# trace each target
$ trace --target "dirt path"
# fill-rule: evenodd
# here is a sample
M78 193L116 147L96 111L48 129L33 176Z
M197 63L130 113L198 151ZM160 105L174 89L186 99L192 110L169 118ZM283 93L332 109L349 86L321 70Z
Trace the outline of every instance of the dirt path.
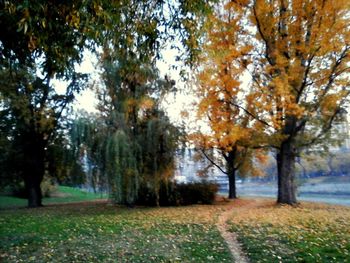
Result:
M222 237L223 237L227 244L232 255L234 260L233 262L240 263L248 263L249 261L246 255L242 250L241 246L237 239L236 234L228 231L229 227L227 224L228 219L232 216L232 209L240 209L242 204L238 204L238 202L236 201L231 201L229 205L228 204L225 208L224 212L219 216L217 224L218 229ZM243 206L247 205L249 206L254 205L249 202L247 203L249 204L243 204Z

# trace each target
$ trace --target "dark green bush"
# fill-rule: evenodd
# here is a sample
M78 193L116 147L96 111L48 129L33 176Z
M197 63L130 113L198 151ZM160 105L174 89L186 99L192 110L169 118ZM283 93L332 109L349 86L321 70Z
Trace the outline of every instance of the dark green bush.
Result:
M8 188L10 189L9 194L15 197L22 198L26 199L28 195L23 182L20 183L15 185L12 185Z
M177 190L177 184L173 182L169 182L167 183L163 182L160 187L159 192L159 205L162 206L176 206L180 205L179 198L179 193Z
M158 194L152 189L146 186L142 186L139 190L139 192L137 204L141 205L154 206L158 205L162 206L166 206L200 204L211 204L214 202L216 194L218 190L218 185L213 183L205 182L181 183L177 183L171 182L165 183L165 182L160 185Z
M141 185L138 192L138 197L136 203L138 205L152 206L156 206L157 204L157 197L155 191L150 187L146 185Z
M178 192L180 200L179 201L181 205L200 204L211 204L214 202L216 194L218 190L218 185L216 184L211 183L207 182L193 182L195 183L178 184L176 187L176 191Z

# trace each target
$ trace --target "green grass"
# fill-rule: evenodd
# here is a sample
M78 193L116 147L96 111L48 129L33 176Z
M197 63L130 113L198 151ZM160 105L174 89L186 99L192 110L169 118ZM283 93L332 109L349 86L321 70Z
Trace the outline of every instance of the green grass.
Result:
M221 209L217 206L197 206L170 208L137 208L131 209L103 204L86 204L57 205L36 209L23 209L5 210L0 213L0 262L231 262L230 254L215 225L215 216Z
M84 202L85 203L57 204L35 209L5 209L0 211L0 262L232 262L229 251L216 226L217 217L228 203L220 203L212 205L160 208L128 208L110 205L106 203ZM304 203L295 208L287 206L276 206L272 199L241 199L233 203L232 217L228 221L231 231L235 232L251 262L322 262L327 263L350 262L350 208L338 206ZM75 190L62 188L73 196Z
M277 206L270 202L265 202L258 206L250 208L243 213L241 209L237 209L234 213L231 222L231 230L235 232L252 262L322 262L326 263L337 262L350 262L350 209L345 207L305 203L296 208L285 206ZM247 209L244 205L242 209Z
M64 186L58 186L58 191L54 195L54 197L43 198L43 204L45 205L57 203L62 203L79 202L96 200L99 199L108 197L104 195L86 192L81 190L70 187ZM28 200L9 196L0 196L0 209L8 208L13 207L24 207L27 205L27 201Z
M76 202L89 201L105 198L107 198L106 194L94 193L92 193L80 190L75 188L64 186L59 186L59 192L64 195L60 197L58 197L44 198L43 203L43 204L62 203Z

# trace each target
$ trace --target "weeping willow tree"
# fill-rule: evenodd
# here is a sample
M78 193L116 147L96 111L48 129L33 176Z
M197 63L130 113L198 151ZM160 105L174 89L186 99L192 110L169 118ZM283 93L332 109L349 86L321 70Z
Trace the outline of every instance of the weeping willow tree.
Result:
M175 165L175 156L178 145L180 133L177 127L171 124L169 120L162 110L154 103L150 109L138 111L137 128L126 126L115 129L116 121L115 116L123 117L120 112L113 112L109 115L89 116L84 116L74 120L71 130L70 136L72 144L71 149L75 154L76 158L80 164L84 166L87 174L91 173L95 182L107 182L107 186L112 202L120 204L133 205L138 199L140 191L146 191L151 194L152 198L151 203L159 206L159 197L160 185L169 183L173 177ZM87 176L86 180L90 186L94 187L93 183ZM137 133L132 132L137 129Z
M140 177L141 181L142 189L150 193L153 198L150 202L158 206L160 201L160 189L161 185L167 186L172 181L175 168L175 159L176 151L178 148L179 139L181 134L178 128L171 124L164 112L156 108L143 119L143 121L140 144L142 151L142 155L143 161L141 169L142 172Z
M104 86L98 90L102 99L100 105L100 110L104 118L107 129L107 136L105 156L106 165L104 170L108 176L111 196L115 203L132 204L137 200L140 189L150 191L155 198L154 203L159 205L159 187L161 183L169 180L172 176L174 168L174 159L178 138L178 130L173 126L160 108L159 101L162 93L172 88L172 84L164 80L159 80L156 71L152 65L139 63L135 60L126 59L127 62L116 62L109 60L105 61ZM127 65L127 71L124 70Z
M114 202L125 204L133 204L137 197L139 182L139 172L137 168L137 156L135 155L133 142L132 144L123 130L117 130L116 132L107 138L105 151L106 173L108 179L111 197Z
M104 175L105 167L105 140L106 128L102 120L96 115L91 115L81 111L73 120L70 126L70 130L69 135L70 139L70 143L69 147L71 156L75 163L75 168L79 170L84 170L84 178L79 182L96 192L98 191L103 192L107 190L107 179ZM74 182L75 176L72 171L70 178Z
M82 116L74 121L71 130L72 150L75 154L77 160L85 160L85 169L94 174L96 181L107 182L110 198L114 203L132 205L137 201L140 191L148 191L154 197L153 204L159 205L159 190L161 184L169 182L173 176L175 158L180 132L170 121L161 108L161 99L164 94L173 90L174 86L173 81L160 79L156 69L150 64L138 62L135 58L125 57L117 61L108 55L109 50L105 50L101 65L103 70L101 78L103 80L96 88L99 101L98 107L99 113L94 116Z
M160 183L169 180L173 171L178 131L169 121L160 107L160 101L164 94L173 88L171 81L160 79L155 66L155 61L159 56L161 47L178 38L186 48L190 61L198 48L198 41L194 34L198 29L202 17L210 11L210 1L197 0L181 2L149 0L150 1L125 1L113 18L113 24L101 33L102 40L100 62L101 71L100 82L95 86L99 103L97 120L79 124L83 129L75 131L77 135L72 140L77 147L76 153L85 155L99 176L107 180L111 198L115 203L133 204L136 199L140 190L145 188L153 192L157 201Z

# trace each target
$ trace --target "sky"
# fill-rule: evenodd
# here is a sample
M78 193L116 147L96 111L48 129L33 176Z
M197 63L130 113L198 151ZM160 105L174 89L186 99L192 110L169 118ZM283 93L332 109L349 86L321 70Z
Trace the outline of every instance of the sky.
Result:
M88 112L96 112L96 107L95 109L96 101L95 96L93 91L89 89L84 89L80 94L76 95L76 100L73 106L75 110L83 109ZM88 51L84 51L84 58L81 64L77 66L77 71L83 73L89 74L93 78L98 78L97 63L97 59L95 55ZM61 80L53 80L52 82L55 88L58 93L65 93L68 83Z
M181 111L190 107L195 97L188 94L183 94L183 92L179 92L175 95L170 93L165 99L163 106L172 122L178 123L182 123L181 115ZM171 68L172 65L180 65L176 60L177 50L171 50L170 47L162 51L163 60L157 62L157 66L160 72L160 77L164 77L166 75L170 76L176 83L176 85L179 90L184 90L185 84L180 77L180 68L176 69ZM76 95L76 99L72 107L77 111L80 110L84 110L91 113L97 112L96 107L97 100L96 100L94 92L90 89L86 87L80 94ZM92 53L88 51L84 51L84 58L81 64L77 68L78 72L90 74L91 79L98 79L99 75L97 63L98 63L96 56ZM64 93L68 83L57 80L53 80L53 84L58 93Z

